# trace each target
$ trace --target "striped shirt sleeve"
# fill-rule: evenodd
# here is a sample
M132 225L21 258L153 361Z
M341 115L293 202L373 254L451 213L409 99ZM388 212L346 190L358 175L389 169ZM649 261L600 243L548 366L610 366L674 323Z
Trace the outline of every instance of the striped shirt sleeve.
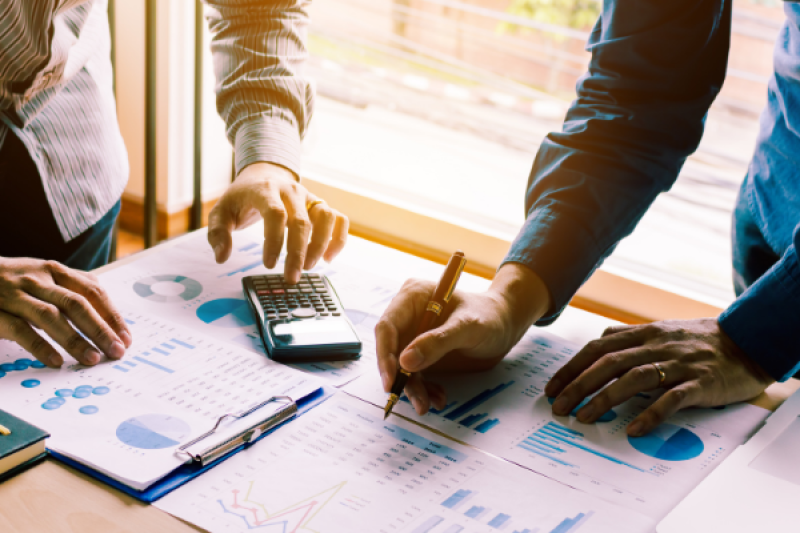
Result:
M216 79L217 108L226 124L228 137L235 149L235 161L237 173L250 164L257 162L269 162L283 166L300 176L300 143L308 125L313 107L313 91L309 82L303 76L302 68L307 55L306 43L309 0L267 0L256 2L249 0L206 0L208 7L206 14L212 35L211 45Z

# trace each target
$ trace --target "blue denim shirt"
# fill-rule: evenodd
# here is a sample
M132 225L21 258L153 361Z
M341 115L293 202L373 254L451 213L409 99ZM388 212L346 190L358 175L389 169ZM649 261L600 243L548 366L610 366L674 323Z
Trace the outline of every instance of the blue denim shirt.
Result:
M526 206L527 218L504 262L520 262L535 271L549 287L554 303L553 313L539 322L543 325L554 321L581 285L633 228L660 192L670 189L686 159L699 145L708 108L720 90L725 76L730 39L732 0L605 0L602 14L593 29L587 47L592 56L588 71L577 84L578 96L568 112L561 132L549 134L537 153L528 184ZM734 342L776 379L785 380L800 368L800 261L798 257L800 212L800 6L786 4L787 18L775 48L775 72L770 82L768 104L763 114L756 150L741 192L764 238L780 258L719 317L721 326Z

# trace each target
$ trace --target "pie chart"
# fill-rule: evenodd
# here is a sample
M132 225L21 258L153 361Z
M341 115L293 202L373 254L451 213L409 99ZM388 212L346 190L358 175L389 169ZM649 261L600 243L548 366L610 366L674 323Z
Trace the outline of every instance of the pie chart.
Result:
M248 303L244 299L225 298L210 301L203 304L197 309L196 314L201 321L207 324L211 324L217 327L230 328L238 328L252 326L256 323Z
M165 303L174 303L192 300L201 294L203 289L201 284L195 280L179 275L157 275L141 279L134 283L133 289L136 294L145 299L156 302Z
M116 436L122 443L135 448L147 450L154 450L174 447L188 440L190 433L190 426L182 420L171 416L159 414L148 414L131 418L120 424L116 431Z
M670 424L662 424L647 435L640 437L628 437L629 442L635 449L644 454L657 459L668 461L683 461L695 458L703 452L704 445L701 439L694 433L687 429Z

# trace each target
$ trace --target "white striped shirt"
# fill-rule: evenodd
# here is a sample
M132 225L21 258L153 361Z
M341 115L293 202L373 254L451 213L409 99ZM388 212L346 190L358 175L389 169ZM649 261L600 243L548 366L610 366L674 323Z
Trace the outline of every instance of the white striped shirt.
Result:
M7 134L16 134L27 148L41 176L49 202L62 235L67 242L93 225L120 199L129 174L127 155L117 121L112 85L107 0L0 0L0 149ZM306 55L307 0L208 0L208 18L212 34L218 109L227 125L228 136L235 148L237 171L255 161L278 163L299 174L301 141L311 114L313 95L309 84L302 76L301 68Z

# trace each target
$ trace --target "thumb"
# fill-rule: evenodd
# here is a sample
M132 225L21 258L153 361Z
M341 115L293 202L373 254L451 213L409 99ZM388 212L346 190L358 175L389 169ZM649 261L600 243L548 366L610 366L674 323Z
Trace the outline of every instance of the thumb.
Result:
M224 198L217 203L209 214L208 241L214 251L215 257L217 263L223 263L230 257L232 249L232 232L235 228L235 218L225 206Z
M418 372L431 366L452 351L469 346L469 329L463 321L455 319L451 316L443 325L419 336L410 343L399 357L399 363L403 369L413 372Z

